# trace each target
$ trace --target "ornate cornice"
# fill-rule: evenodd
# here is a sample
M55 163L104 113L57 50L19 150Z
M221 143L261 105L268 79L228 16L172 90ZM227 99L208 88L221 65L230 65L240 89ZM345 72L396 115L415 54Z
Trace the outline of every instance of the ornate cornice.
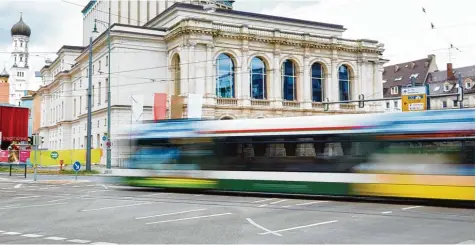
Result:
M214 37L218 37L230 39L254 41L273 44L278 44L308 48L323 49L357 53L371 53L382 54L381 50L377 48L370 48L359 45L353 46L340 43L321 43L309 40L300 40L283 37L259 36L254 34L242 33L236 33L213 29L211 28L206 28L190 26L180 26L173 30L165 36L165 40L168 41L182 35L198 34L205 35L210 35ZM359 40L354 43L358 44Z

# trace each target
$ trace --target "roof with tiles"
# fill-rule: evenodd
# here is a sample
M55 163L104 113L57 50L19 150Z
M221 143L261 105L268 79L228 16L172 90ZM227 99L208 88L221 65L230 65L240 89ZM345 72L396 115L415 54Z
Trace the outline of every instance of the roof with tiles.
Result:
M428 82L430 86L430 95L443 95L448 94L457 93L459 85L457 79L459 74L461 74L462 80L462 84L464 93L475 93L475 65L457 68L453 69L452 77L448 77L448 70L432 72L429 75Z
M435 55L430 55L426 58L402 63L384 67L383 78L384 97L399 97L401 89L398 89L398 94L391 94L391 88L397 86L400 88L408 85L412 83L412 77L415 77L415 84L424 84L431 67L431 63L434 62Z

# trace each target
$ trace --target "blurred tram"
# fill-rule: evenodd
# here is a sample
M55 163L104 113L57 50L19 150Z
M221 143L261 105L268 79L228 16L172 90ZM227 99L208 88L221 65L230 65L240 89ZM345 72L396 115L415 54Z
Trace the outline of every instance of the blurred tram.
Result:
M113 171L126 185L147 187L184 188L228 191L341 196L365 196L474 201L475 131L475 113L474 109L417 112L370 114L336 115L257 119L203 121L199 120L173 120L154 123L145 123L123 135L122 140L133 141L133 152L127 160L127 168Z

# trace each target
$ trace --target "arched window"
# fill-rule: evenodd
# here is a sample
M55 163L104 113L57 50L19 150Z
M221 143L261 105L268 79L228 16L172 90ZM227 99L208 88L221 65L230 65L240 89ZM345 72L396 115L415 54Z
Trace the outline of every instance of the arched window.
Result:
M312 96L312 101L315 102L322 102L323 100L323 94L324 74L323 68L321 64L317 62L312 65L311 70L311 76Z
M251 62L250 73L250 94L252 99L265 99L267 98L266 89L266 66L262 59L257 57L254 57Z
M339 68L339 97L340 101L345 101L350 100L351 95L350 92L350 72L348 66L344 65L341 65Z
M291 101L296 100L296 68L294 62L291 60L285 60L282 66L282 73L283 95L283 100L287 100Z
M235 69L233 59L228 55L223 53L218 56L217 61L217 68L216 91L217 97L224 98L232 98L235 96L234 85L235 80L234 73Z
M174 94L176 95L180 95L181 93L181 75L180 60L180 56L177 54L175 54L172 60L172 73L174 81Z

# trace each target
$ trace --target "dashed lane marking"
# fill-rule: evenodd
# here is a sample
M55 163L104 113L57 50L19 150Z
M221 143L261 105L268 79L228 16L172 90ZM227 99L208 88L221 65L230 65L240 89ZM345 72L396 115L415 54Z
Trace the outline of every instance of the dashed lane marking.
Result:
M275 204L287 201L288 200L283 199L285 200L281 200L270 203L271 204Z
M255 201L252 203L259 203L268 201L273 200L272 198L270 199L264 199Z
M34 198L38 198L41 196L25 196L21 197L15 197L11 199L23 199Z
M107 207L92 209L80 210L83 212L95 211L102 210L118 208L126 207L137 206L142 205L151 204L151 202L144 202L146 203L142 203L126 205L115 206Z
M19 188L23 185L22 184L18 184L13 187L15 188Z
M422 207L420 206L410 206L412 207L407 207L400 209L403 210L408 210Z
M10 235L18 235L23 233L17 232L5 232L1 234Z
M338 220L332 220L330 221L329 221L317 223L301 226L293 227L285 229L278 230L274 231L269 231L259 234L262 235L269 234L273 232L280 232L293 230L305 228L310 227L322 225L334 223L338 222Z
M10 209L21 208L38 207L48 206L59 205L63 205L68 203L52 203L50 204L46 204L30 205L22 206L6 207L0 207L0 210Z
M314 202L310 202L304 203L296 204L297 206L312 205L310 204L325 203L329 201L327 201L312 201Z
M157 217L166 216L170 215L181 214L185 213L201 211L206 210L205 208L201 209L198 209L185 211L170 213L156 215L141 217L134 218L138 220L140 219L143 219Z
M391 211L385 211L380 213L384 214L391 214L393 212Z
M54 237L47 237L43 239L58 241L65 240L68 238L59 237L56 237L52 236Z
M185 218L177 219L167 220L154 222L146 223L148 225L152 224L165 223L177 221L190 220L195 219L206 218L219 216L230 215L233 213L222 213L220 214L206 215L202 216L198 216Z
M71 240L67 240L68 242L77 243L83 244L92 242L88 240L73 239Z
M26 237L33 238L43 237L45 235L35 234L25 234L20 236Z
M269 204L265 204L258 206L259 207L264 207L268 205Z
M62 199L58 199L47 201L50 203L55 202L69 200L73 198L60 198Z

